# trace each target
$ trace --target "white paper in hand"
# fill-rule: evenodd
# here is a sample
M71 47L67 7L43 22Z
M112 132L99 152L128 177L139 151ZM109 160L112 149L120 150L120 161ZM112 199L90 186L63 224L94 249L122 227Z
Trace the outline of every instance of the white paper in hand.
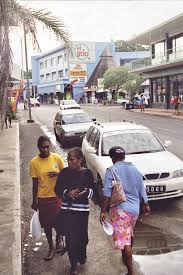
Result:
M34 211L30 224L30 232L32 233L32 237L36 240L40 240L39 239L41 236L41 227L39 219L39 213L38 211Z
M109 223L105 221L104 221L102 225L103 225L103 228L106 234L109 235L113 235L114 230L112 225Z

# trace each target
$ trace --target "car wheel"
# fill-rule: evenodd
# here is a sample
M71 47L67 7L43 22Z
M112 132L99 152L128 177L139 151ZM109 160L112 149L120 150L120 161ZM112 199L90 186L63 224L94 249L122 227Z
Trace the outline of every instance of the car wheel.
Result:
M93 200L95 204L99 204L97 205L102 206L103 200L103 183L101 178L99 174L97 176L96 186L95 187Z
M54 128L55 137L57 141L59 141L59 137L56 132Z
M61 133L59 140L62 146L62 148L65 148L66 146L66 141L64 139L63 135Z

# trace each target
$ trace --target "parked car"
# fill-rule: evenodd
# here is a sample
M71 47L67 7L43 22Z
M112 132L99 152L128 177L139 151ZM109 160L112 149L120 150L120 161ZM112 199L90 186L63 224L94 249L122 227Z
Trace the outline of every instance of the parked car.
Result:
M38 99L34 98L30 98L30 101L31 107L40 107L40 101L39 103Z
M81 142L84 136L89 128L93 123L92 119L91 119L87 113L80 109L67 109L69 110L64 110L57 112L57 113L54 120L54 130L56 138L56 139L60 141L63 147L65 147L68 143L75 142Z
M117 102L118 103L120 103L124 109L127 102L128 104L130 101L130 100L125 98L121 98L119 99L118 97Z
M74 100L61 100L60 104L60 108L61 110L68 109L81 109L80 105Z
M126 152L126 157L125 161L131 161L138 169L141 172L149 200L158 200L179 197L183 197L183 161L166 149L166 146L170 145L171 141L167 141L163 144L155 134L151 130L144 126L133 122L123 121L125 122L97 123L90 127L82 143L82 150L85 157L88 168L92 170L94 177L98 184L98 190L100 194L102 191L104 178L106 169L113 164L108 153L110 148L114 146L122 146Z

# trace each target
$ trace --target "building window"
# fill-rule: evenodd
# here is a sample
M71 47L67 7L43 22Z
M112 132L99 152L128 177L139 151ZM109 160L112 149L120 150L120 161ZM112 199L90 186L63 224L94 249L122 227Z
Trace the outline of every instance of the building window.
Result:
M50 79L50 74L48 74L50 73L46 74L46 81L49 81Z
M44 63L42 61L40 64L40 69L43 69L44 67Z
M44 80L44 75L40 75L40 81L43 82Z
M59 70L61 71L58 71L58 78L63 78L63 70Z
M56 78L56 72L52 72L52 80L55 80Z
M48 66L48 60L46 60L45 63L45 68L49 67Z
M57 58L51 58L51 66L55 66L56 64L55 65L56 61L55 63L56 59Z
M58 64L62 64L62 62L63 56L61 55L57 57L57 62Z
M65 69L65 77L68 77L68 69Z
M159 58L163 56L165 56L165 41L161 42L160 42L154 45L154 56L151 58Z
M67 54L65 52L64 56L64 60L66 63L67 59Z

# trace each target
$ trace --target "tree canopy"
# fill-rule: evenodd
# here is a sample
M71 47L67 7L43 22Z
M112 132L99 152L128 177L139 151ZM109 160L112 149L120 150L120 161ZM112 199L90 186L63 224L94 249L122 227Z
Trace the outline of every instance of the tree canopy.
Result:
M118 88L121 88L126 91L134 93L138 90L143 80L141 76L137 74L133 73L132 73L125 67L119 67L117 68L112 68L106 71L104 75L104 81L103 79L104 87L105 88L114 88L118 90Z
M108 88L117 86L121 86L125 83L128 78L129 70L127 68L123 67L119 67L115 68L112 68L107 70L104 75L104 79L103 84L104 82L104 88Z
M20 27L24 27L26 34L30 34L34 48L40 49L37 37L37 22L40 22L42 25L44 27L54 34L58 40L62 41L67 48L71 48L72 46L71 39L69 33L66 28L63 22L46 10L38 10L32 9L26 5L19 4L16 0L0 0L0 62L0 118L3 128L4 115L6 110L7 92L7 84L10 78L10 72L12 60L12 54L9 37L10 27L13 25Z
M115 43L115 48L116 52L126 52L141 51L147 51L149 50L149 46L145 46L140 44L132 43L128 42L124 40L117 40Z

